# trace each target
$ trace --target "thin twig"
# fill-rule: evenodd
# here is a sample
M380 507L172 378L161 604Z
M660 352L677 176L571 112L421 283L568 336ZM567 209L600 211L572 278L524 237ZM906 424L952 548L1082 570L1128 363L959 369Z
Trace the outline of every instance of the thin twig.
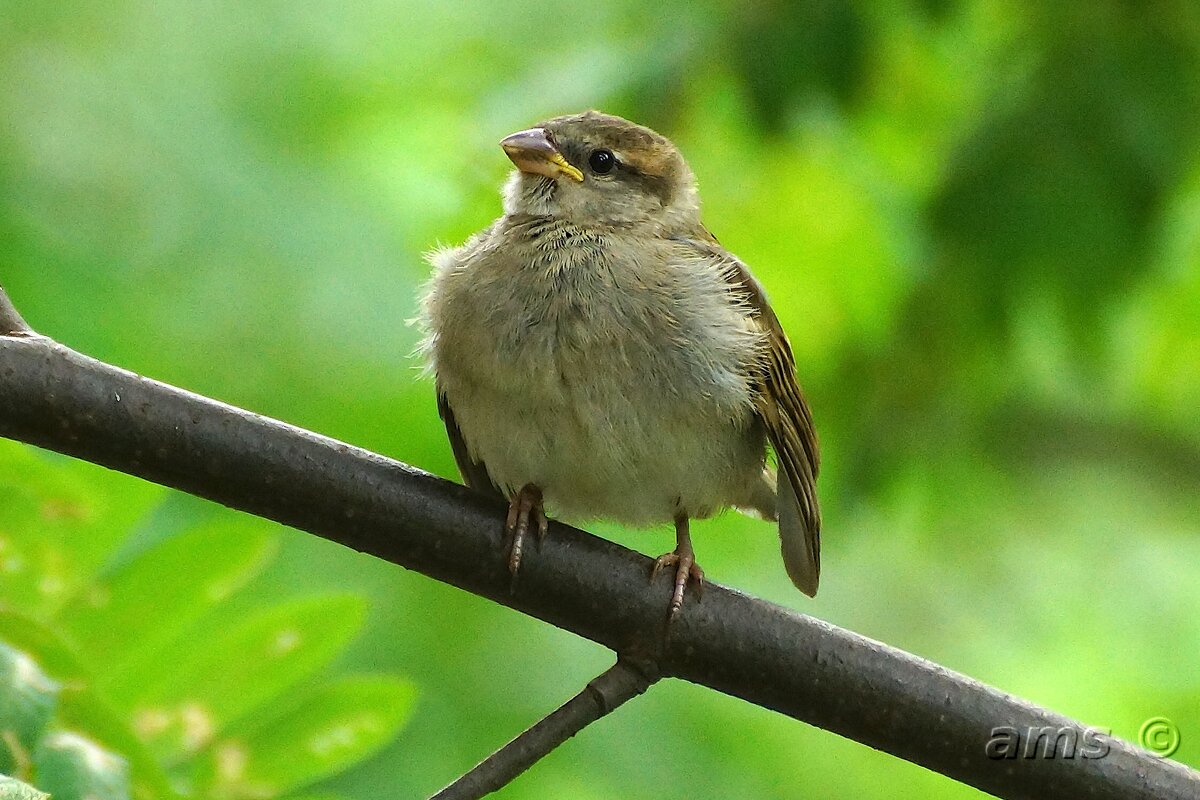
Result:
M0 435L72 455L296 527L442 580L602 644L619 653L654 652L670 582L668 575L649 583L650 558L555 521L540 548L522 563L522 579L514 593L505 567L504 505L399 462L103 364L44 338L0 337ZM909 654L826 623L709 582L702 602L686 604L656 661L664 676L680 677L806 721L1005 798L1091 798L1095 800L1193 800L1200 795L1200 774L1116 739L1105 738L1104 757L992 759L985 749L994 729L1003 726L1022 732L1047 727L1080 738L1097 733L1076 722Z
M0 288L0 336L28 336L34 332L17 311L1 285Z
M615 664L587 685L583 691L490 756L463 776L436 794L431 800L476 800L505 786L539 760L587 726L643 692L659 677L650 665L633 663L620 657Z

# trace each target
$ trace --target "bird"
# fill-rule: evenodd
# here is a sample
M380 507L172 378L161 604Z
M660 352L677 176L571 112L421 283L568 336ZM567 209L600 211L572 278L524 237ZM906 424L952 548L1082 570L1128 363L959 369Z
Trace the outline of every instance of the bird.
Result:
M421 298L422 350L436 386L437 404L458 469L469 488L509 503L505 526L508 567L515 581L530 530L541 539L548 529L546 508L566 521L608 519L637 528L674 523L677 547L655 560L649 576L674 571L666 622L679 616L689 583L700 593L705 580L690 537L690 520L710 517L730 507L777 524L785 570L796 588L815 597L820 570L819 450L812 415L796 376L794 352L764 289L745 263L725 249L702 223L696 178L676 145L664 135L623 118L593 110L551 118L499 141L514 168L502 190L502 216L459 246L436 249L427 256L433 270Z

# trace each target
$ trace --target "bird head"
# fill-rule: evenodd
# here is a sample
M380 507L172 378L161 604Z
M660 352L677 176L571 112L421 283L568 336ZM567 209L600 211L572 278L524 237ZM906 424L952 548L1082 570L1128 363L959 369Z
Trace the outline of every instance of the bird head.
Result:
M582 224L624 225L646 223L666 228L688 228L699 224L699 206L694 176L673 142L656 132L622 118L594 111L557 117L506 137L499 143L516 167L505 190L505 213L556 217Z

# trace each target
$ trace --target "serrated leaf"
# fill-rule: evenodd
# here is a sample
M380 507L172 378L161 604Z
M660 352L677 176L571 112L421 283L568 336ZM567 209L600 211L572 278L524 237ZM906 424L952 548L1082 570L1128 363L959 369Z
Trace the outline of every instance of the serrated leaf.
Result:
M0 775L0 800L49 800L49 796L29 785L6 775Z
M298 789L338 773L376 752L390 742L407 721L412 711L416 688L409 682L396 677L349 677L326 686L311 694L301 706L282 716L262 722L244 733L224 737L216 742L208 755L208 782L214 796L273 796Z
M300 599L264 610L215 639L196 643L192 654L169 673L168 682L146 693L139 701L133 716L135 728L163 758L198 752L233 721L279 697L333 659L362 626L366 613L365 600L351 594Z
M93 577L105 560L127 537L132 527L160 501L164 490L160 487L83 462L51 456L35 448L0 439L0 605L38 615L53 613Z
M0 772L20 774L28 768L30 757L53 715L57 703L60 686L46 675L29 655L0 643Z
M122 758L100 747L83 736L74 732L60 731L51 734L44 739L35 754L35 768L38 786L57 800L128 800L131 796L127 762Z
M64 635L70 638L94 667L101 688L120 680L123 671L140 669L170 639L236 590L259 571L273 551L277 538L275 525L237 515L212 521L158 544L110 576L99 581L58 616ZM153 672L161 671L161 663L148 665Z

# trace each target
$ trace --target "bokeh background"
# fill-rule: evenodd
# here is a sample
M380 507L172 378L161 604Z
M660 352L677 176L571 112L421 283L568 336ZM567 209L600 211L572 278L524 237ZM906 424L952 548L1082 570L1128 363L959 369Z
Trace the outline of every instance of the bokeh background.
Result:
M649 124L678 142L700 178L707 225L759 274L790 335L823 443L824 581L814 602L789 586L770 526L731 514L697 525L697 550L710 578L841 624L1133 740L1147 717L1168 716L1183 734L1177 759L1200 767L1200 8L1193 2L947 0L695 2L572 1L528 8L489 2L128 2L3 3L0 19L0 280L34 328L97 358L456 477L432 392L413 360L415 299L428 270L421 253L479 230L500 211L497 191L509 166L495 142L548 115L596 107ZM227 749L250 722L274 719L299 695L319 717L330 686L352 685L342 702L370 706L370 680L399 708L340 763L273 784L288 797L417 797L429 794L576 691L611 658L592 644L421 576L194 499L19 446L0 447L0 536L9 548L0 600L13 614L5 630L53 676L74 654L111 710L175 776L206 762L219 778L180 781L188 792L231 798L256 796ZM739 701L681 683L664 683L572 741L498 795L504 798L973 798L981 794L917 767ZM234 621L282 607L324 647L282 678L243 676L224 718L188 729L189 686L257 656L225 631ZM161 601L172 584L226 558L225 584L203 603ZM653 556L671 547L671 532L593 528ZM173 573L143 567L183 536ZM174 683L154 718L139 690ZM103 609L113 586L125 593L120 625ZM304 756L250 757L284 772Z

